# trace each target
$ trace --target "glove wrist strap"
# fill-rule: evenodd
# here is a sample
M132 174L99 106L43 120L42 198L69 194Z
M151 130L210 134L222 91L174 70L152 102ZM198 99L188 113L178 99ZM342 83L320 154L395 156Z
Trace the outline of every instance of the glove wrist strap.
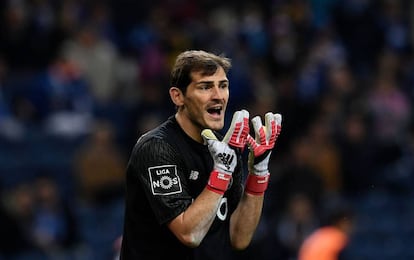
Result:
M210 176L207 187L209 190L217 193L221 195L223 195L227 189L229 185L231 179L231 175L230 174L218 172L217 170L213 170L210 175Z
M269 178L270 174L268 173L265 175L261 176L253 174L248 174L245 189L246 193L258 196L263 195L266 190L268 186Z

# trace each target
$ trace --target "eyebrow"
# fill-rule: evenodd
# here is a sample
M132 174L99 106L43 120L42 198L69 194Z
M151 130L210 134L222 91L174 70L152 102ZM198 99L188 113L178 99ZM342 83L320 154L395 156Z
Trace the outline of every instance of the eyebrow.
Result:
M205 84L212 84L215 82L213 81L200 81L196 83L196 85ZM219 81L219 84L224 83L229 83L229 80L227 79L225 80L223 80Z

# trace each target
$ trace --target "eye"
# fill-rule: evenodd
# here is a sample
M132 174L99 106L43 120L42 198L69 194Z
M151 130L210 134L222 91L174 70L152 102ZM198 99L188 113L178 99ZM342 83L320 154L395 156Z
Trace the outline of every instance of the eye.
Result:
M198 89L204 90L208 90L212 88L212 86L208 84L204 84L197 86L200 88Z
M229 87L229 86L228 82L225 82L220 84L220 88L224 89Z

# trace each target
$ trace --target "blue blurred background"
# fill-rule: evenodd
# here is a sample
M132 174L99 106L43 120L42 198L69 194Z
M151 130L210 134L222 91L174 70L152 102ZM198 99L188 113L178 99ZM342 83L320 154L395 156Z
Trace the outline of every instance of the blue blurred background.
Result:
M247 108L251 115L262 115L269 110L283 114L283 129L271 160L271 181L266 197L264 214L252 245L239 259L296 259L297 250L304 238L319 226L326 212L336 204L350 205L355 214L355 227L347 252L349 259L414 259L414 126L413 115L414 85L413 26L414 3L409 0L270 0L251 1L185 0L146 1L120 0L96 1L74 0L5 0L0 3L0 181L1 196L0 219L0 259L115 259L122 231L124 170L132 147L139 136L175 112L168 96L170 68L177 54L188 49L202 49L229 56L234 64L229 76L231 94L227 117L236 109Z

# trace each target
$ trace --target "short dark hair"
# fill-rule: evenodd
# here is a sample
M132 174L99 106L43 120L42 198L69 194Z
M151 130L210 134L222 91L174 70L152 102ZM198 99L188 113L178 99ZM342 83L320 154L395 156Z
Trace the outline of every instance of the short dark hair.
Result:
M187 86L192 82L191 73L196 72L201 72L203 76L206 75L212 75L217 71L218 67L222 67L226 74L230 70L231 66L231 60L223 55L218 55L208 52L200 50L189 50L181 53L177 56L176 60L171 72L170 87L176 87L180 89L185 93Z

